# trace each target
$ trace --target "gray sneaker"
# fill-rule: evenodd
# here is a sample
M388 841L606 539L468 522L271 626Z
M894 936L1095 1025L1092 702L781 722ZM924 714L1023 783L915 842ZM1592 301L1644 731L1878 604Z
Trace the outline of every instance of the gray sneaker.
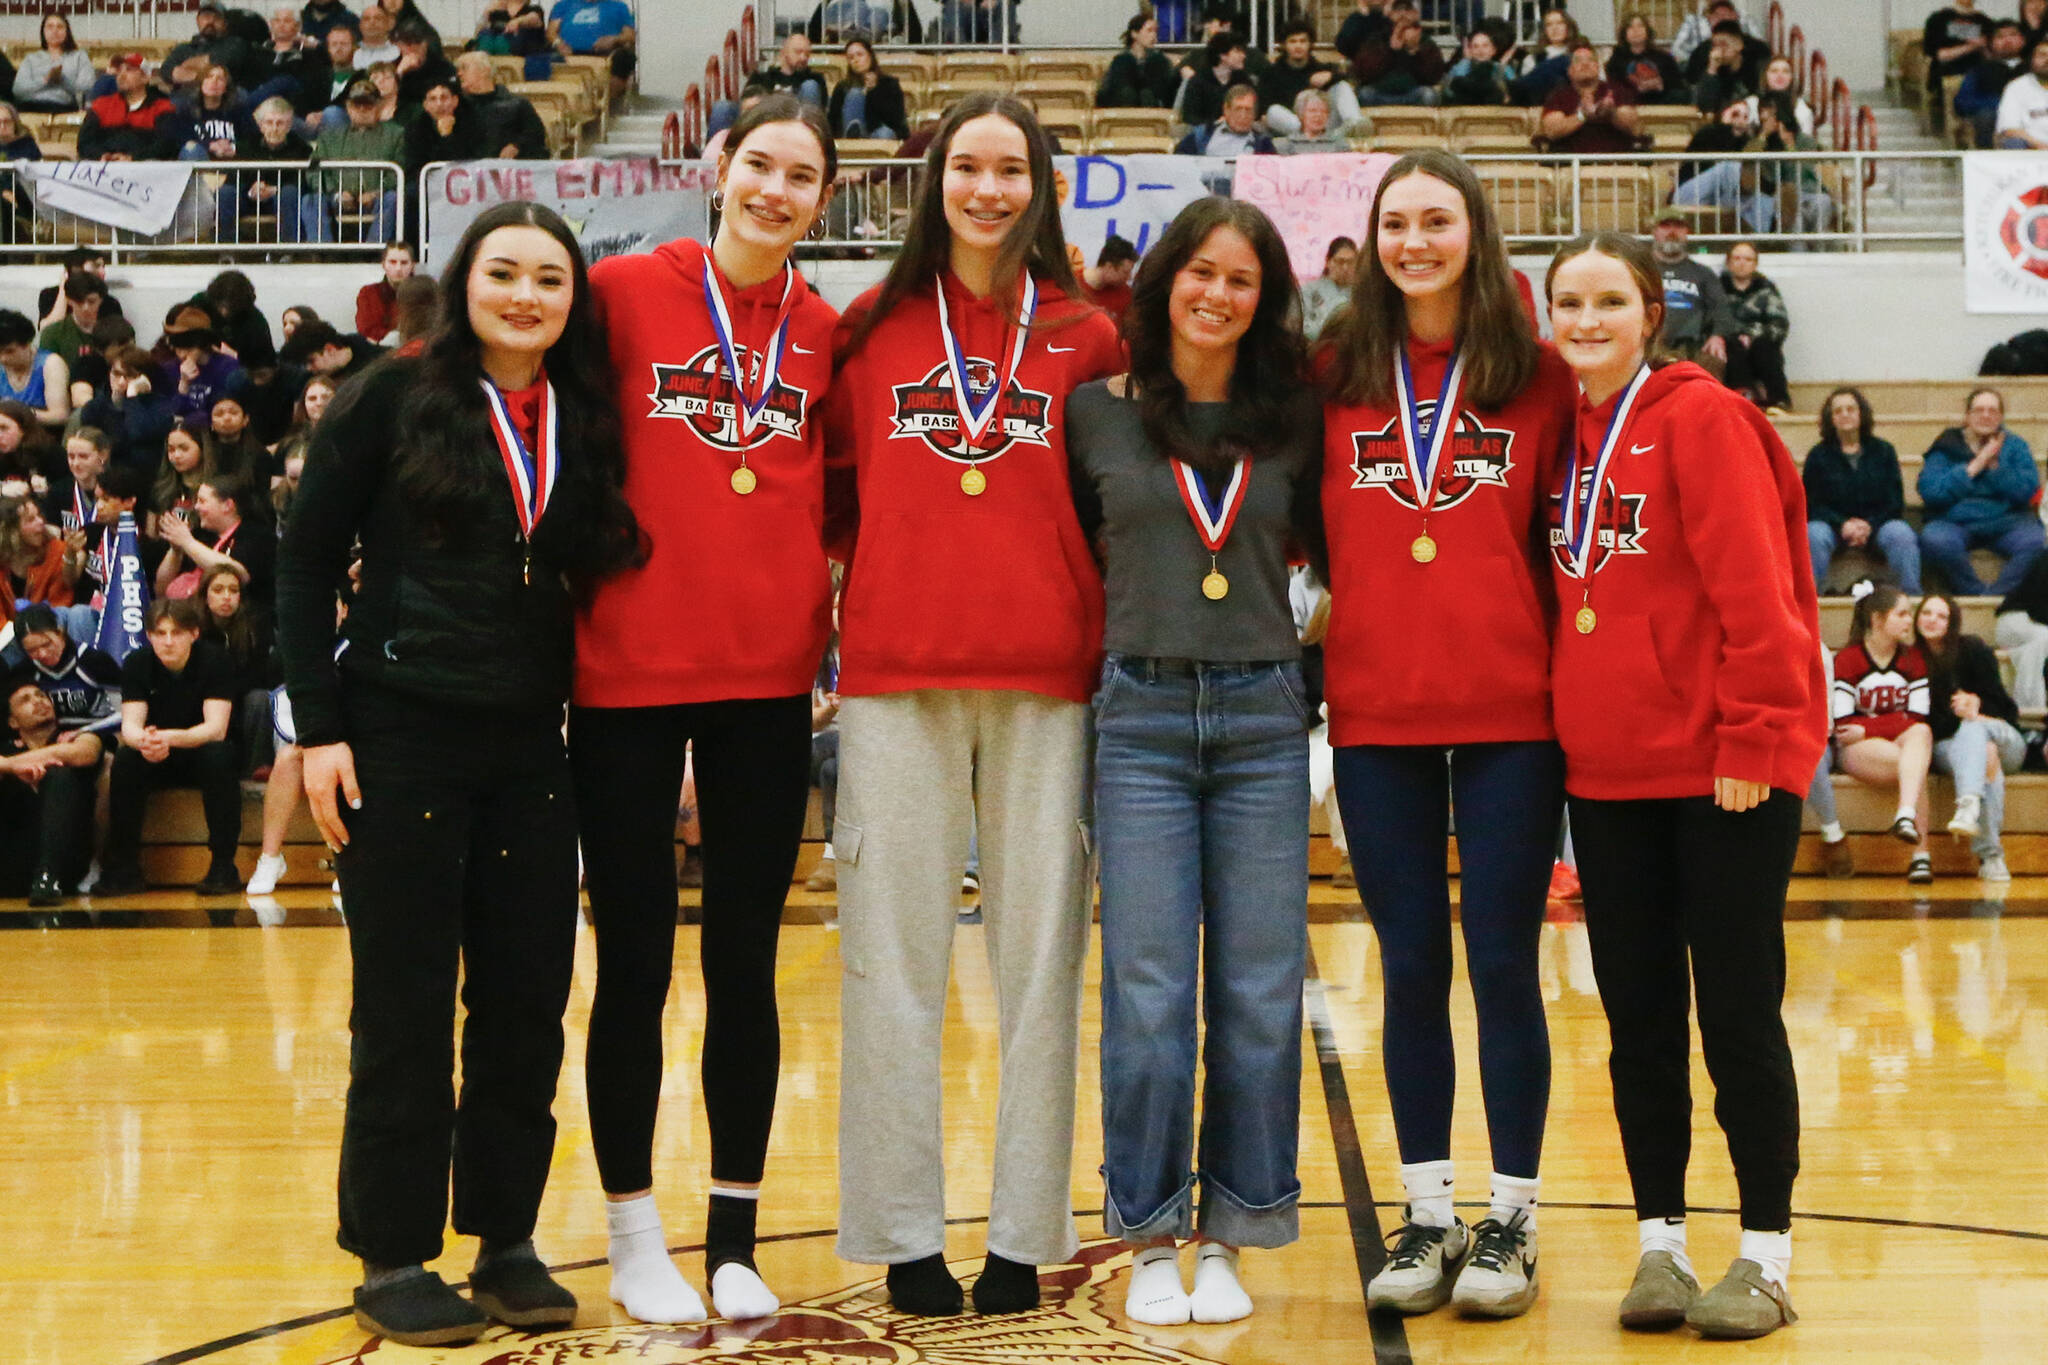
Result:
M1698 1298L1686 1312L1685 1321L1707 1338L1744 1339L1759 1338L1798 1320L1784 1288L1764 1278L1756 1261L1736 1259L1721 1282Z
M1697 1281L1678 1266L1675 1257L1670 1252L1650 1251L1641 1256L1632 1285L1620 1306L1619 1321L1624 1328L1637 1331L1660 1331L1674 1328L1685 1322L1687 1313L1701 1293Z
M1469 1238L1465 1225L1455 1217L1449 1228L1406 1223L1392 1235L1388 1261L1367 1287L1367 1300L1369 1309L1391 1309L1408 1314L1428 1313L1443 1305L1452 1295L1459 1265L1468 1250Z
M1452 1303L1467 1317L1508 1318L1524 1314L1534 1303L1538 1294L1537 1256L1534 1230L1527 1227L1527 1214L1519 1211L1505 1225L1493 1217L1479 1222L1472 1230L1473 1248L1456 1280Z
M1994 854L1980 860L1978 876L1980 881L2002 883L2011 881L2012 876L2002 854Z

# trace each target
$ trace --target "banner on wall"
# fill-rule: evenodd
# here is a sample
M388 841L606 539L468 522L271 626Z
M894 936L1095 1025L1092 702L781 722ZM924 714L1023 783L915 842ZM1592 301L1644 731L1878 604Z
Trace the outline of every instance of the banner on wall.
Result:
M1063 229L1069 245L1078 249L1086 264L1093 265L1107 237L1117 234L1132 242L1141 256L1184 206L1210 194L1229 195L1232 177L1231 163L1227 159L1163 154L1136 154L1121 156L1062 156L1054 158Z
M1397 158L1385 153L1356 154L1342 153L1294 156L1248 156L1237 161L1234 196L1258 207L1277 225L1286 243L1296 278L1312 279L1322 273L1329 242L1340 235L1362 243L1369 236L1367 220L1378 183Z
M2048 311L2048 153L2012 151L1971 152L1964 155L1965 307L1972 314L2038 314Z
M167 231L173 223L194 169L194 163L175 161L17 161L10 164L14 173L27 183L44 216L67 213L92 222L151 236Z
M444 163L427 167L421 178L426 263L438 264L440 254L452 252L463 231L485 208L516 199L543 204L561 214L582 243L586 260L593 263L608 256L644 252L677 237L709 238L708 199L715 186L715 166L709 163L663 163L652 157L555 161L488 161Z

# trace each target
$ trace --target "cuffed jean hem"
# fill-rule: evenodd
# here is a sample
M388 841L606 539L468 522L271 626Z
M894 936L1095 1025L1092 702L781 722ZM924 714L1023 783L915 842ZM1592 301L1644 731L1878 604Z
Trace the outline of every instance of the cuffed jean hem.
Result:
M1103 1217L1106 1235L1135 1245L1170 1236L1180 1240L1190 1239L1195 1231L1193 1205L1195 1180L1191 1177L1154 1211L1134 1224L1124 1217L1117 1205L1113 1191L1105 1189ZM1101 1172L1107 1181L1107 1171L1105 1167Z
M1213 1177L1203 1174L1198 1177L1203 1190L1197 1229L1202 1238L1240 1247L1275 1248L1288 1245L1299 1239L1299 1185L1277 1201L1263 1206L1248 1205L1226 1189Z

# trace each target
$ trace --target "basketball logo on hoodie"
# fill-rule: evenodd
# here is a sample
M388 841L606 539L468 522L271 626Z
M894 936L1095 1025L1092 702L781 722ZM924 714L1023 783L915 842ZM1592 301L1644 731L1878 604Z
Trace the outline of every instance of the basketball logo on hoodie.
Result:
M652 417L686 420L705 443L729 452L756 448L779 435L800 439L808 405L808 392L779 376L774 391L756 421L749 440L741 441L736 393L723 371L719 349L715 344L704 348L680 365L653 363ZM761 361L759 353L743 348L750 387L759 384Z
M1440 475L1433 510L1440 511L1456 506L1484 486L1507 488L1515 433L1507 429L1490 429L1470 410L1462 411L1450 439L1449 462ZM1352 489L1383 489L1404 508L1419 508L1397 415L1378 431L1353 433ZM1427 420L1436 405L1432 400L1417 405L1418 414Z
M942 362L917 381L894 387L893 437L919 437L936 453L948 459L973 463L993 459L1019 443L1049 448L1051 395L1025 388L1014 377L998 404L998 410L980 444L972 447L963 434L947 364ZM997 382L997 368L988 360L970 356L963 365L972 399L981 402Z
M1642 515L1647 495L1618 493L1611 478L1602 490L1597 511L1597 545L1591 571L1597 573L1614 555L1642 555L1647 553L1640 542L1645 530ZM1571 555L1565 540L1561 494L1553 492L1547 499L1546 512L1549 545L1555 562L1568 574L1572 573ZM1579 475L1582 481L1594 477L1588 468Z

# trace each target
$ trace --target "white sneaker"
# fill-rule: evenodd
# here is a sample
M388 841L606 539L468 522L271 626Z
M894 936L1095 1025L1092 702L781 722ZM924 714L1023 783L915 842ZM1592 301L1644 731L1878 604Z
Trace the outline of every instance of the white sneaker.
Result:
M1388 1308L1405 1313L1427 1313L1441 1306L1451 1297L1459 1263L1465 1255L1470 1241L1463 1221L1454 1218L1449 1228L1406 1223L1392 1235L1387 1264L1372 1278L1367 1291L1369 1308Z
M1506 1225L1490 1217L1473 1228L1473 1250L1459 1273L1452 1297L1456 1307L1466 1315L1496 1318L1519 1316L1532 1306L1538 1294L1537 1265L1534 1230L1527 1227L1527 1214L1519 1211Z
M1980 860L1978 875L1980 881L2000 883L2009 883L2013 879L2002 854L1994 854Z
M245 890L248 896L268 896L274 892L287 866L284 855L264 855L260 856Z
M1981 832L1981 797L1977 795L1961 795L1956 798L1954 815L1947 825L1948 833L1959 837L1976 838Z

